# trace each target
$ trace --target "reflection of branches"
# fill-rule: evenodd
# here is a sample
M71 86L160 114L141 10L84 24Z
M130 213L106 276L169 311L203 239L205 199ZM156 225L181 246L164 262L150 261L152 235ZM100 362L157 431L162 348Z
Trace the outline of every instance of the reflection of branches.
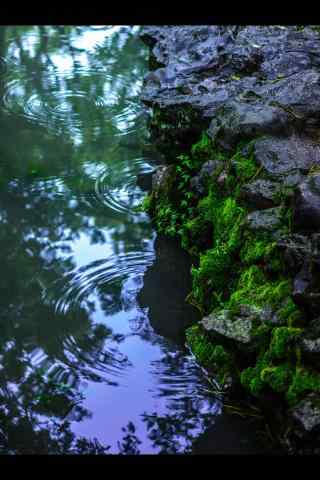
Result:
M0 236L3 274L0 279L0 359L2 367L0 373L0 451L16 453L105 453L108 449L94 440L76 439L71 430L71 421L81 421L91 415L83 406L83 397L80 390L83 380L116 384L114 376L129 365L127 358L119 354L118 345L124 339L102 325L94 324L94 314L97 302L106 315L121 310L121 279L113 284L95 285L74 301L64 296L68 274L78 269L74 245L82 239L93 245L103 246L107 242L116 254L139 248L142 240L150 235L149 226L133 219L128 230L123 228L124 216L114 215L94 193L100 165L111 164L117 184L123 180L123 171L130 171L134 177L140 168L130 164L131 159L141 156L136 143L121 144L119 118L124 121L131 107L127 100L146 64L143 50L137 57L136 40L129 30L121 29L112 41L107 40L92 52L76 46L86 28L40 26L36 27L6 27L0 31L0 55L13 59L3 108L0 112L0 128L3 140L0 146L0 181L1 185ZM134 451L133 442L140 443L130 426L121 449ZM114 97L114 103L108 107L104 102L106 88ZM57 59L67 59L68 66L65 70ZM128 201L134 203L137 197L133 193ZM88 295L95 290L95 301ZM132 54L136 64L132 69Z
M130 421L127 426L127 427L122 428L122 430L125 434L121 442L118 442L118 443L119 454L126 454L135 455L141 453L138 447L138 445L142 443L139 439L135 433L136 428L135 428L134 424Z

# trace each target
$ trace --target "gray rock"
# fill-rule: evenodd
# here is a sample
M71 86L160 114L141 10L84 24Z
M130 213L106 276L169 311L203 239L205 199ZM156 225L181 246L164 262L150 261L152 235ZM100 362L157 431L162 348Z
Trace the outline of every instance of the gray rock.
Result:
M320 226L320 173L315 175L310 175L298 188L295 196L294 209L294 220L295 226L308 230L318 230Z
M305 330L300 339L300 343L301 349L304 355L310 360L318 363L320 356L320 318L316 318L311 322Z
M298 273L307 259L311 259L312 253L312 246L311 239L304 235L298 234L292 234L281 238L277 243L278 247L280 248L283 253L283 257L290 271L296 274Z
M221 338L233 341L238 346L244 346L248 349L256 348L257 340L254 334L254 326L260 322L260 309L247 305L241 305L239 314L234 318L229 310L225 309L218 312L214 312L208 316L203 318L201 322L205 330L209 332L213 335Z
M223 162L216 160L209 160L203 164L201 169L198 175L197 175L191 179L190 184L191 188L197 193L201 195L205 195L208 190L208 182L210 178L214 178L221 171L223 167Z
M253 231L264 231L269 232L275 237L280 236L280 232L282 227L282 218L283 210L280 206L263 210L259 210L252 212L248 214L245 221L248 228Z
M291 132L303 130L308 136L317 135L320 110L320 58L319 54L320 38L318 33L309 28L299 31L293 26L284 27L276 26L167 26L159 27L144 27L141 34L142 38L151 48L152 65L156 70L146 77L142 93L142 100L148 105L164 108L182 109L186 112L191 109L199 113L197 123L190 119L188 132L195 128L211 123L210 131L214 138L218 134L220 145L230 148L238 141L239 137L254 137L267 134L290 136ZM167 123L174 129L179 130L178 118L173 114ZM186 142L185 137L181 136L177 141Z
M294 135L288 138L284 137L269 137L258 139L255 143L255 156L258 163L263 166L269 175L275 178L285 177L289 174L296 173L296 185L303 179L302 174L306 174L313 164L320 164L320 146L308 139ZM295 182L290 183L294 185Z
M276 202L276 195L280 193L281 187L278 183L263 179L259 179L244 185L241 189L240 194L240 199L244 201L248 207L260 209L264 209L273 207Z
M268 134L280 134L286 132L288 123L288 114L277 107L266 105L257 99L255 104L238 101L231 101L225 106L221 107L217 112L209 127L208 132L209 136L214 140L216 140L218 145L226 149L230 149L236 145L241 139L252 139L258 136Z
M292 298L297 305L303 308L308 312L312 314L320 314L320 287L318 279L318 275L314 268L312 261L310 259L306 259L306 260L303 264L301 269L294 279L293 284Z
M309 433L319 429L320 425L320 398L319 394L311 393L302 400L291 410L291 414L292 418L296 421L299 427L305 432Z
M160 196L164 195L168 195L171 189L172 184L175 178L175 168L173 164L168 166L159 166L156 171L152 176L152 190L153 194L156 199Z

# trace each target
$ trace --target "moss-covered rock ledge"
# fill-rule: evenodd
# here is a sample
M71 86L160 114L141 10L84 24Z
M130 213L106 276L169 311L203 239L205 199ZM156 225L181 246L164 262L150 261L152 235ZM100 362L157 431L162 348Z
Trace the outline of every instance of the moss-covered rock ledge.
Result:
M314 54L320 48L320 36L317 29L296 27L147 27L141 36L151 47L150 66L153 70L146 78L141 99L150 107L150 128L153 140L165 157L165 164L159 167L153 177L153 189L143 205L153 218L159 232L180 237L182 246L193 258L192 275L193 287L187 299L202 312L202 321L186 330L187 341L199 362L212 373L223 391L230 396L240 392L257 401L271 418L277 418L278 435L291 452L320 452L320 285L320 145L319 141L320 95L320 57Z

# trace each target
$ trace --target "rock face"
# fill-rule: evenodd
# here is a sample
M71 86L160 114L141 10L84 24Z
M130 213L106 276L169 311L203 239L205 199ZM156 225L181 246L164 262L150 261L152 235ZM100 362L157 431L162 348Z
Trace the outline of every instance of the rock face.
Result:
M156 172L152 176L152 191L155 198L156 199L162 196L167 196L170 191L170 186L174 180L175 171L173 165L168 166L166 165L162 165L157 168Z
M248 228L253 231L267 231L275 235L279 232L276 231L281 227L282 222L281 221L282 211L281 207L275 207L262 210L258 210L251 213L247 215L246 221Z
M315 318L310 324L302 336L300 340L300 344L301 348L303 354L308 357L311 361L317 363L320 358L320 318Z
M315 394L310 394L297 405L292 411L292 418L296 421L297 425L302 431L301 433L307 432L310 433L316 430L320 430L320 399L319 395Z
M295 355L307 365L311 365L319 375L320 343L320 150L320 33L314 28L289 26L170 26L144 28L141 37L151 48L150 67L151 71L145 78L141 100L153 110L150 120L151 140L164 155L167 166L161 166L153 177L153 196L155 200L168 197L175 174L171 165L181 153L190 152L191 145L200 141L200 135L205 131L207 143L214 146L206 156L196 159L204 162L197 172L192 171L192 177L188 186L193 192L187 192L193 203L183 202L196 211L199 198L206 196L213 187L225 197L229 196L241 207L241 235L248 239L257 239L246 261L255 263L256 270L248 268L248 272L261 272L273 279L280 271L290 292L277 303L264 303L260 306L238 305L239 309L231 312L220 292L215 292L222 302L218 308L201 320L201 327L219 344L232 344L236 351L249 353L248 358L258 357L261 347L257 327L272 333L277 329L273 337L275 349L281 356L286 347L286 336L296 327L304 329L297 350L281 360L283 369L273 364L263 369L264 373L273 372L272 388L278 393L283 392L286 379L285 361L290 363ZM320 430L320 397L309 388L286 416L295 424L301 438L306 434ZM216 262L211 266L214 272L222 270L225 257L232 264L228 256L232 246L242 241L235 235L230 244L226 241L222 246L230 248L227 253L221 248L221 262L216 244L214 250ZM253 392L258 392L262 381L255 368L244 377ZM263 240L276 245L279 256L270 259L263 251ZM188 224L194 235L199 235L201 215ZM237 167L238 160L249 174L243 177ZM276 299L280 292L280 284L272 290ZM242 260L235 257L235 271ZM210 231L210 242L214 234L215 224ZM302 325L295 324L297 318L303 318ZM283 274L282 265L287 266L288 274ZM231 211L234 202L227 205ZM229 214L227 207L222 216ZM235 181L230 183L230 174Z
M167 129L184 125L184 133L209 127L209 134L225 148L231 148L239 139L250 138L266 135L272 137L262 141L257 148L262 162L274 175L283 174L294 169L306 168L312 160L319 163L319 150L311 141L318 139L318 118L320 111L320 58L319 54L320 38L318 33L307 27L301 31L293 26L284 27L278 26L170 26L166 27L145 27L142 32L142 39L152 47L152 66L157 69L146 75L142 98L145 103L166 113ZM186 116L195 114L198 122L185 121L181 116L182 110ZM157 138L161 133L161 125L153 122L153 132ZM304 134L302 138L295 137L302 129ZM183 141L183 137L176 136L175 141ZM273 155L278 156L279 160L272 162Z
M223 165L220 161L216 160L210 160L205 162L202 167L198 175L192 178L190 183L191 187L197 194L204 195L208 192L208 181L212 178L216 176L222 171Z
M317 231L320 226L320 174L315 175L311 175L302 183L298 187L295 200L295 224L303 229Z
M280 192L280 187L278 183L269 180L263 179L259 179L244 185L241 190L240 197L245 203L248 206L252 208L267 209L275 206L276 197Z
M254 334L254 327L257 322L260 322L260 310L248 305L242 305L236 319L232 317L230 310L223 310L217 313L213 313L207 317L204 318L200 323L203 325L204 329L214 336L218 338L228 339L234 342L239 347L244 346L250 350L255 349L257 345L257 340Z

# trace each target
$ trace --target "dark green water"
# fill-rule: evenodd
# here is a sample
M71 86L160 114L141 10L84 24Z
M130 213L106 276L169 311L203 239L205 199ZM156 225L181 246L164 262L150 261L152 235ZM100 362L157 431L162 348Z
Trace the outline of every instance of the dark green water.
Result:
M209 383L183 345L183 331L196 317L196 313L183 301L190 288L189 260L173 241L157 238L147 216L135 208L145 196L140 178L153 171L153 154L146 155L147 136L144 111L138 96L147 67L147 50L136 37L137 28L117 27L0 27L0 231L1 272L0 281L0 452L5 453L246 453L257 451L256 438L246 423L240 425L221 413L221 402L209 392Z

